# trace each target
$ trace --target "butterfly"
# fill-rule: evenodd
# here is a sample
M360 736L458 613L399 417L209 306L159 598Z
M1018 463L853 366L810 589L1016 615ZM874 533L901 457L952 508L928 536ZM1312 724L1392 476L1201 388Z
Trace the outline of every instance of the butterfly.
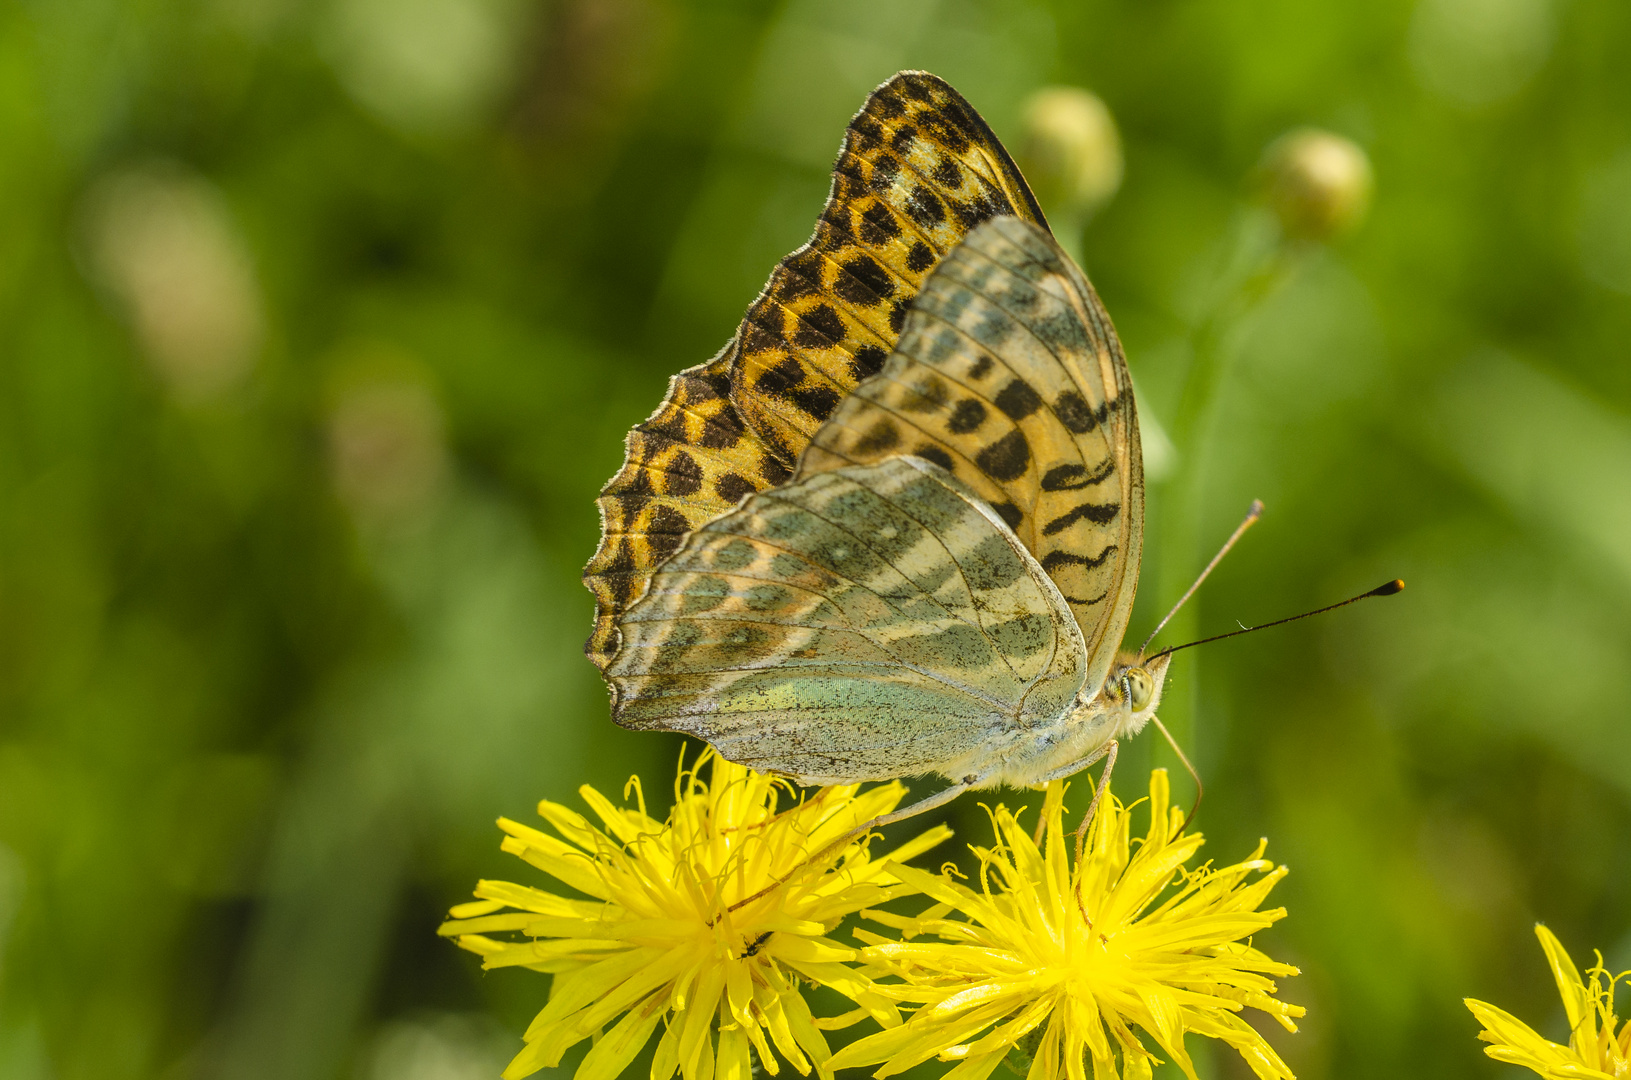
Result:
M615 689L614 718L625 727L682 731L707 741L730 760L814 785L940 772L952 786L892 817L922 810L971 787L1037 783L1083 769L1154 718L1167 668L1166 655L1146 666L1119 651L1136 590L1142 542L1143 478L1136 410L1126 363L1107 315L1086 278L1043 227L1005 215L980 224L937 265L911 306L897 346L878 372L841 401L810 442L790 483L756 493L686 536L620 621L622 647L605 673Z
M780 262L729 343L712 360L674 376L662 406L628 435L624 465L600 493L602 542L583 574L597 601L596 623L584 651L603 672L619 650L619 619L688 532L735 507L744 496L786 483L811 439L858 383L879 371L900 337L910 303L933 268L976 224L998 215L1017 216L1046 226L1042 211L1004 147L972 106L950 85L929 73L908 71L896 75L872 93L848 126L827 201L810 240Z

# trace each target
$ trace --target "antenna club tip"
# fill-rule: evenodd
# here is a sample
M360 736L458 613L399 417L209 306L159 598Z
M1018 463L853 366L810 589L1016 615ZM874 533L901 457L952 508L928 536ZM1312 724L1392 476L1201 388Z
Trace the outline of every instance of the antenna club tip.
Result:
M1261 499L1254 499L1250 505L1247 515L1249 519L1255 519L1261 516L1265 509L1264 504Z
M1405 582L1401 579L1394 579L1373 590L1367 595L1374 596L1388 596L1396 594L1400 592L1405 588Z

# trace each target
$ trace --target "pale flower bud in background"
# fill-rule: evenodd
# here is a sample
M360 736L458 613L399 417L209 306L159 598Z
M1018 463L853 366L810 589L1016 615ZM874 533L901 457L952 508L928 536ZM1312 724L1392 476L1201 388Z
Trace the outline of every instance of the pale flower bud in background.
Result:
M407 363L393 363L390 353L372 350L339 379L332 395L327 428L332 480L340 500L362 525L387 525L420 516L438 501L449 475L443 411L427 380Z
M1123 155L1120 137L1109 109L1099 97L1078 87L1056 86L1040 89L1027 100L1023 116L1023 135L1018 144L1018 163L1046 213L1068 219L1084 219L1110 200L1120 186L1123 173Z
M1368 210L1373 184L1372 167L1363 149L1350 139L1317 129L1305 128L1287 133L1268 146L1260 170L1264 196L1289 235L1301 239L1328 240L1357 228Z
M98 183L87 197L84 217L88 252L96 276L123 303L142 351L169 390L181 401L194 404L215 399L239 385L253 368L264 336L264 317L248 251L219 192L206 180L174 163L151 163L119 171Z

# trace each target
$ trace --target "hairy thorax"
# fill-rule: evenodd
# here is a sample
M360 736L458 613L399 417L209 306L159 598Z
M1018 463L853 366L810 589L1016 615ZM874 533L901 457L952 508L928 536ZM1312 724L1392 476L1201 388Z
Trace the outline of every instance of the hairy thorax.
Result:
M1169 658L1163 655L1145 666L1134 655L1121 656L1104 684L1094 692L1084 689L1064 712L1053 722L1029 729L1022 737L985 747L949 778L957 781L976 776L981 787L1009 786L1024 787L1074 773L1098 758L1112 741L1137 735L1154 715L1159 705Z

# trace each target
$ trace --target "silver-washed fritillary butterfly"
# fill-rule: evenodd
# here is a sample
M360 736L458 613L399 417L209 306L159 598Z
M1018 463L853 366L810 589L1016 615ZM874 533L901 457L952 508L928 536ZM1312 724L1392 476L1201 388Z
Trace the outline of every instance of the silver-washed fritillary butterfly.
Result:
M1136 411L1126 364L1108 317L1087 279L1042 227L1005 215L976 226L936 267L911 307L899 342L879 372L842 401L814 437L791 484L747 495L736 508L691 532L620 621L621 647L606 673L614 689L614 718L625 727L682 731L706 740L728 759L810 783L851 782L937 772L953 786L904 812L917 812L971 787L1041 782L1090 765L1154 716L1167 667L1165 656L1146 667L1118 655L1136 591L1143 526L1143 477Z

